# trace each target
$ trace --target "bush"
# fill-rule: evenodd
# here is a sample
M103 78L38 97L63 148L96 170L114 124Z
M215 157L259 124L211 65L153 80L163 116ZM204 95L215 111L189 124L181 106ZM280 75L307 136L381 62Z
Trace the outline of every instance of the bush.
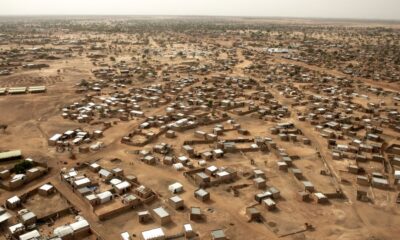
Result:
M17 174L22 174L26 173L27 170L33 167L33 163L31 161L27 161L25 160L21 162L16 164L14 167L14 172Z

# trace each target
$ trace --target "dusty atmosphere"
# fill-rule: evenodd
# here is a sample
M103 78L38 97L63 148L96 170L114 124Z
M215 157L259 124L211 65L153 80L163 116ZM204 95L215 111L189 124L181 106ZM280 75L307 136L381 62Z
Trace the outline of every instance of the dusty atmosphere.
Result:
M104 239L193 239L270 240L277 239L300 240L391 240L400 238L400 23L395 21L224 17L167 17L91 16L55 17L0 17L0 239Z

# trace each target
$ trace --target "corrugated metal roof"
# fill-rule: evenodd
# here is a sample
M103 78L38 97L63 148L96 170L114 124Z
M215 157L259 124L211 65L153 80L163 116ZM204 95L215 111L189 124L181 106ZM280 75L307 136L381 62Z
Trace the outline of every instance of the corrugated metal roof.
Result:
M168 217L169 215L168 213L164 208L161 207L153 209L154 212L161 218Z
M75 233L75 231L89 227L90 227L89 223L85 220L80 220L76 222L69 225L73 230Z
M22 153L21 150L12 150L14 151L2 152L0 154L0 161L3 160L10 158L15 158L22 157Z
M10 214L7 212L6 212L1 215L0 216L0 223L2 223L6 221L12 217L11 214Z
M55 235L59 237L64 237L68 235L72 235L73 234L73 230L69 225L66 225L58 227L53 231L54 235Z
M155 229L150 230L143 232L142 231L143 239L146 240L157 239L164 236L165 235L162 229L163 228L157 228Z
M20 236L19 237L20 240L27 240L31 239L38 238L41 236L39 232L37 230L33 230L33 231L26 233Z

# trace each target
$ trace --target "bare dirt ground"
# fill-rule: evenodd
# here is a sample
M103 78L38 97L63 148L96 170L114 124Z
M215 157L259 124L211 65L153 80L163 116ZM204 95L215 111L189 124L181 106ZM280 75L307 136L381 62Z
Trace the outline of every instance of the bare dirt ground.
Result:
M48 138L55 133L78 128L94 128L86 123L79 123L62 118L60 112L65 105L81 99L85 96L75 92L75 86L82 79L93 79L92 62L86 56L76 56L67 60L56 60L49 62L50 68L39 70L20 70L9 76L0 76L0 87L45 85L48 91L43 94L33 94L0 96L0 123L8 125L7 131L0 133L0 151L22 149L24 156L46 160L51 169L47 176L28 184L24 188L13 191L0 190L0 202L4 203L6 199L42 185L50 181L60 192L90 223L92 228L101 235L103 239L118 239L121 233L125 231L139 236L141 232L160 226L155 221L145 225L138 223L137 211L163 206L172 214L173 223L164 227L168 233L181 232L183 223L191 223L201 239L210 239L210 232L221 227L230 239L250 239L254 240L277 239L309 240L316 239L339 240L388 240L400 235L400 211L395 202L397 192L369 188L376 197L374 203L364 203L356 200L355 181L347 185L340 183L340 169L346 168L346 163L333 161L325 139L320 136L310 124L298 120L294 113L298 110L290 106L290 102L275 89L266 85L276 100L287 105L293 114L286 120L294 123L312 143L310 146L298 143L280 141L278 136L271 136L269 129L277 123L251 117L229 114L254 136L269 136L287 151L289 155L297 155L300 159L295 164L312 183L322 192L333 192L340 187L346 195L346 199L334 199L327 205L297 201L296 193L302 189L291 174L277 170L277 156L272 153L254 152L243 155L239 153L226 154L223 159L207 163L220 167L233 167L239 170L240 179L232 185L247 184L236 198L227 191L228 186L222 185L209 189L212 201L204 203L194 198L193 193L197 187L189 183L182 173L162 165L151 166L138 161L138 156L131 152L135 150L148 149L158 143L170 143L176 150L176 155L186 155L182 149L183 141L194 138L194 132L198 130L212 131L212 125L177 133L177 137L172 140L162 135L155 141L144 147L129 146L121 143L121 138L138 127L142 120L119 121L103 134L105 147L102 151L78 155L76 160L69 159L68 153L57 153L54 148L48 146ZM83 200L62 183L59 176L59 170L99 159L100 164L106 168L120 167L128 174L136 175L140 181L152 189L160 196L160 200L152 205L130 211L106 221L99 221ZM267 184L280 189L282 197L278 205L279 211L268 212L263 205L256 205L266 220L262 223L248 222L245 212L246 207L256 204L253 195L259 191L252 184L252 180L240 174L255 168L263 170L267 176ZM178 181L184 185L185 191L179 195L185 201L186 209L177 211L167 205L167 199L173 195L168 190L168 185ZM338 71L314 66L302 62L285 59L278 56L274 56L268 60L272 63L293 64L312 70L337 76L348 76ZM229 74L246 77L245 69L255 62L245 58L242 48L236 50L238 62ZM354 77L353 79L372 86L394 91L400 91L400 85L374 81L366 78ZM207 220L201 222L190 222L188 215L191 206L198 207L205 213ZM176 65L188 59L169 60L160 55L151 60L167 64ZM144 109L147 116L165 114L165 106ZM29 201L28 206L32 204L32 210L46 214L46 208ZM150 47L156 49L161 47L154 37L148 37ZM126 51L118 55L117 59L131 59L133 53ZM271 19L267 22L292 24L296 20L277 20ZM305 222L312 224L315 230L303 232ZM230 132L221 137L234 138L241 136L235 132ZM396 142L399 133L388 132L392 142ZM322 176L319 171L328 169L333 176ZM35 198L35 201L58 201L56 197L49 199ZM147 86L150 82L134 82L138 86ZM333 22L329 24L348 25L348 22ZM109 159L120 158L122 162L114 163ZM370 27L381 26L382 23L371 23ZM304 24L315 24L315 20L308 20ZM0 165L4 168L14 163L5 163ZM212 74L195 76L202 78L211 76ZM250 158L255 160L255 165L250 165ZM197 149L208 149L205 144ZM223 41L228 47L232 41ZM183 44L187 49L191 48L190 44ZM68 222L72 219L68 218L60 221ZM354 26L365 25L355 22ZM357 100L361 103L366 104L365 100ZM399 25L389 25L395 29ZM262 20L249 20L256 23ZM51 231L44 227L43 232ZM206 42L214 40L205 38ZM388 104L392 100L385 99ZM372 99L378 101L382 98Z

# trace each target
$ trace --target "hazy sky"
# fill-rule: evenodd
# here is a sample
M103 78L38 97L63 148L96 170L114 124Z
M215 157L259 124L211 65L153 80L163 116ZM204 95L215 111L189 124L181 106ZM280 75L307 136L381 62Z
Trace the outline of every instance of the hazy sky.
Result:
M212 15L235 16L272 16L297 17L351 18L382 19L400 19L400 0L0 0L0 15L17 15L58 14L66 15L73 14L82 14L115 15L121 14L134 15Z

